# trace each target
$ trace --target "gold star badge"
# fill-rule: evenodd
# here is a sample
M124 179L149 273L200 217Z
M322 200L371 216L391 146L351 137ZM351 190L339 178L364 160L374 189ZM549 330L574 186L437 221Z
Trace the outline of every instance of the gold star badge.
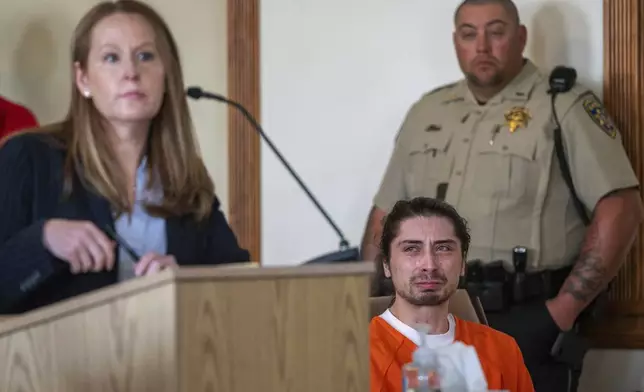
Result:
M508 127L510 132L513 133L519 128L526 128L529 120L532 119L526 108L520 107L514 107L506 112L505 115L506 124Z

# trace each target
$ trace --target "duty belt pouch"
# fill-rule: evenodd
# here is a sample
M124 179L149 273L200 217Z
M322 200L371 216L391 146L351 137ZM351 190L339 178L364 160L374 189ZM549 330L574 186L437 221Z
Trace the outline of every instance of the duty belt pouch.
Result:
M488 312L501 312L506 310L508 306L507 297L505 294L505 285L501 282L484 282L480 291L479 296L483 309Z
M467 290L470 295L478 297L485 312L501 312L507 310L510 304L510 296L508 291L510 290L508 275L501 261L497 261L486 265L477 260L468 265L467 284Z

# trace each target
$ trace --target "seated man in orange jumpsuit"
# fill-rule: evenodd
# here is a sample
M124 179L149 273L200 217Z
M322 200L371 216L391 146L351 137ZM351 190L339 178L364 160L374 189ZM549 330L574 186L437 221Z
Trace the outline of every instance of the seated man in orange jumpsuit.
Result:
M0 141L5 137L12 133L25 129L38 127L38 123L35 117L29 109L16 103L10 101L0 96Z
M451 205L434 199L420 197L409 201L399 201L386 218L383 228L380 247L382 264L378 266L379 272L392 281L395 294L393 305L381 315L373 318L370 324L370 379L372 392L400 392L402 388L402 366L410 362L420 338L413 326L420 324L431 325L434 330L425 338L431 347L441 347L458 341L475 348L490 390L508 390L514 392L534 392L532 381L518 346L512 337L484 325L459 319L448 313L448 300L457 289L459 280L465 273L465 262L470 240L469 230L466 223Z

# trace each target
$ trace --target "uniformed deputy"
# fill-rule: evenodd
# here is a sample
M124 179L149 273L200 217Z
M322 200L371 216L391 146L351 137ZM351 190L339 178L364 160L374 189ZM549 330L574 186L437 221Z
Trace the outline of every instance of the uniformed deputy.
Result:
M571 194L564 181L554 149L553 132L555 125L549 90L549 76L522 56L528 33L520 23L516 6L509 0L465 0L455 12L454 42L458 59L465 76L464 80L437 89L422 97L409 111L396 139L395 147L369 217L362 246L363 260L375 260L382 219L397 200L420 196L441 198L454 205L470 224L472 237L469 260L478 259L485 263L501 259L512 270L512 251L515 246L526 247L528 256L526 272L532 283L551 279L550 296L546 294L502 312L487 314L491 325L514 336L521 348L538 392L575 391L579 372L572 374L569 364L560 364L549 352L560 332L570 330L582 312L615 276L632 245L642 217L642 206L638 180L625 153L620 134L599 100L589 89L579 84L556 98L555 111L562 128L563 143L575 190L592 220L587 227L575 208Z

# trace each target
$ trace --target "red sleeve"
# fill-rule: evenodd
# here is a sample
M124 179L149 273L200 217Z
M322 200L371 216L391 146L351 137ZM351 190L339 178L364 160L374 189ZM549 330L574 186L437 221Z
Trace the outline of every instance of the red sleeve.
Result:
M0 139L1 139L10 134L22 130L40 126L39 125L33 113L28 109L19 105L12 105L9 110L5 112L3 121L0 125Z

